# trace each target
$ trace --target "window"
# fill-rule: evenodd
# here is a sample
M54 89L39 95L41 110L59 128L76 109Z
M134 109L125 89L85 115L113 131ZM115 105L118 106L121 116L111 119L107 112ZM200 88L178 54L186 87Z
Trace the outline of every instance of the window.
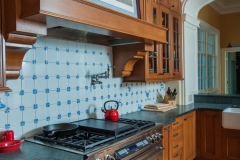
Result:
M217 82L216 84L217 78L217 71L216 73L217 68L216 61L217 63L216 40L217 38L215 33L201 26L198 30L198 88L199 92L209 92L217 90Z

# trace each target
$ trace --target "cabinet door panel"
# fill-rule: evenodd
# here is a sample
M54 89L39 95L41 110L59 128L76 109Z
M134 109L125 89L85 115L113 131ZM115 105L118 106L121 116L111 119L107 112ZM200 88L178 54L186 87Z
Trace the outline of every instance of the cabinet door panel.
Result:
M221 152L221 112L219 111L201 111L201 157L209 159L220 159L221 155L220 150Z
M184 159L187 160L191 160L196 157L196 112L194 112L196 111L192 112L183 116L184 122L183 120L184 134Z
M180 150L179 152L173 155L173 160L183 160L184 159L183 154L183 150Z
M240 160L240 131L238 130L224 130L226 129L222 130L222 159L225 160Z
M171 147L171 141L172 143L171 138L171 134L172 136L171 131L171 125L168 125L163 127L163 132L162 130L163 134L163 138L164 136L163 141L163 145L164 149L163 154L163 160L170 160L171 158L170 159L171 153L171 149L170 145Z

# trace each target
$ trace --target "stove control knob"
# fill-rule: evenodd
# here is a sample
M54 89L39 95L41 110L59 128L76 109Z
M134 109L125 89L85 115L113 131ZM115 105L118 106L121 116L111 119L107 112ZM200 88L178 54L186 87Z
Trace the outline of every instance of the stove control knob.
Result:
M163 135L159 133L154 134L156 135L157 139L157 141L159 141L163 139Z
M105 156L104 160L115 160L115 158L111 155L105 155Z
M148 137L150 136L146 137L146 138L150 143L154 143L152 137Z
M154 134L151 135L152 139L152 143L155 143L157 140L157 136Z

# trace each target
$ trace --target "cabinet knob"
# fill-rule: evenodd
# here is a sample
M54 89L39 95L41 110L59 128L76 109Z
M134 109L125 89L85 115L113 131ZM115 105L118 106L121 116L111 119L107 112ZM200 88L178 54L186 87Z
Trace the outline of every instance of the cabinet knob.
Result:
M175 122L174 124L173 122L173 125L177 125L178 123L179 122Z
M172 5L172 7L175 7L175 5Z
M177 134L173 135L173 137L174 137L178 136L178 132Z
M164 71L163 73L159 73L159 75L164 75Z
M177 153L174 157L174 158L178 157L178 155Z

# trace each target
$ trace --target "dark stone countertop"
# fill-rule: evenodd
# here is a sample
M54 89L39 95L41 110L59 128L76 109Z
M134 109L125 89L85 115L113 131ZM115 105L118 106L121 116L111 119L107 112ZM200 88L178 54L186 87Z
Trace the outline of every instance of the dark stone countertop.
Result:
M12 152L0 153L0 160L83 160L83 156L79 154L72 153L65 151L60 150L45 146L37 144L32 143L30 142L24 141L19 149Z
M232 105L228 104L218 104L200 103L193 103L195 104L184 105L180 105L175 109L170 110L166 112L148 111L139 111L119 116L122 118L135 119L152 121L165 125L169 124L175 121L175 117L176 118L192 111L200 109L220 110L223 110L230 107Z
M74 160L83 160L83 156L79 154L69 152L56 149L38 144L33 143L25 141L24 141L20 149L12 152L4 153L0 153L0 160L47 160L45 159L52 160L67 160L65 159ZM205 109L218 110L220 111L230 107L232 105L228 104L219 104L199 103L194 103L196 104L182 105L181 105L176 108L166 112L143 111L139 111L119 116L122 118L135 119L152 121L166 125L172 123L175 119L175 118L195 110L201 109Z

